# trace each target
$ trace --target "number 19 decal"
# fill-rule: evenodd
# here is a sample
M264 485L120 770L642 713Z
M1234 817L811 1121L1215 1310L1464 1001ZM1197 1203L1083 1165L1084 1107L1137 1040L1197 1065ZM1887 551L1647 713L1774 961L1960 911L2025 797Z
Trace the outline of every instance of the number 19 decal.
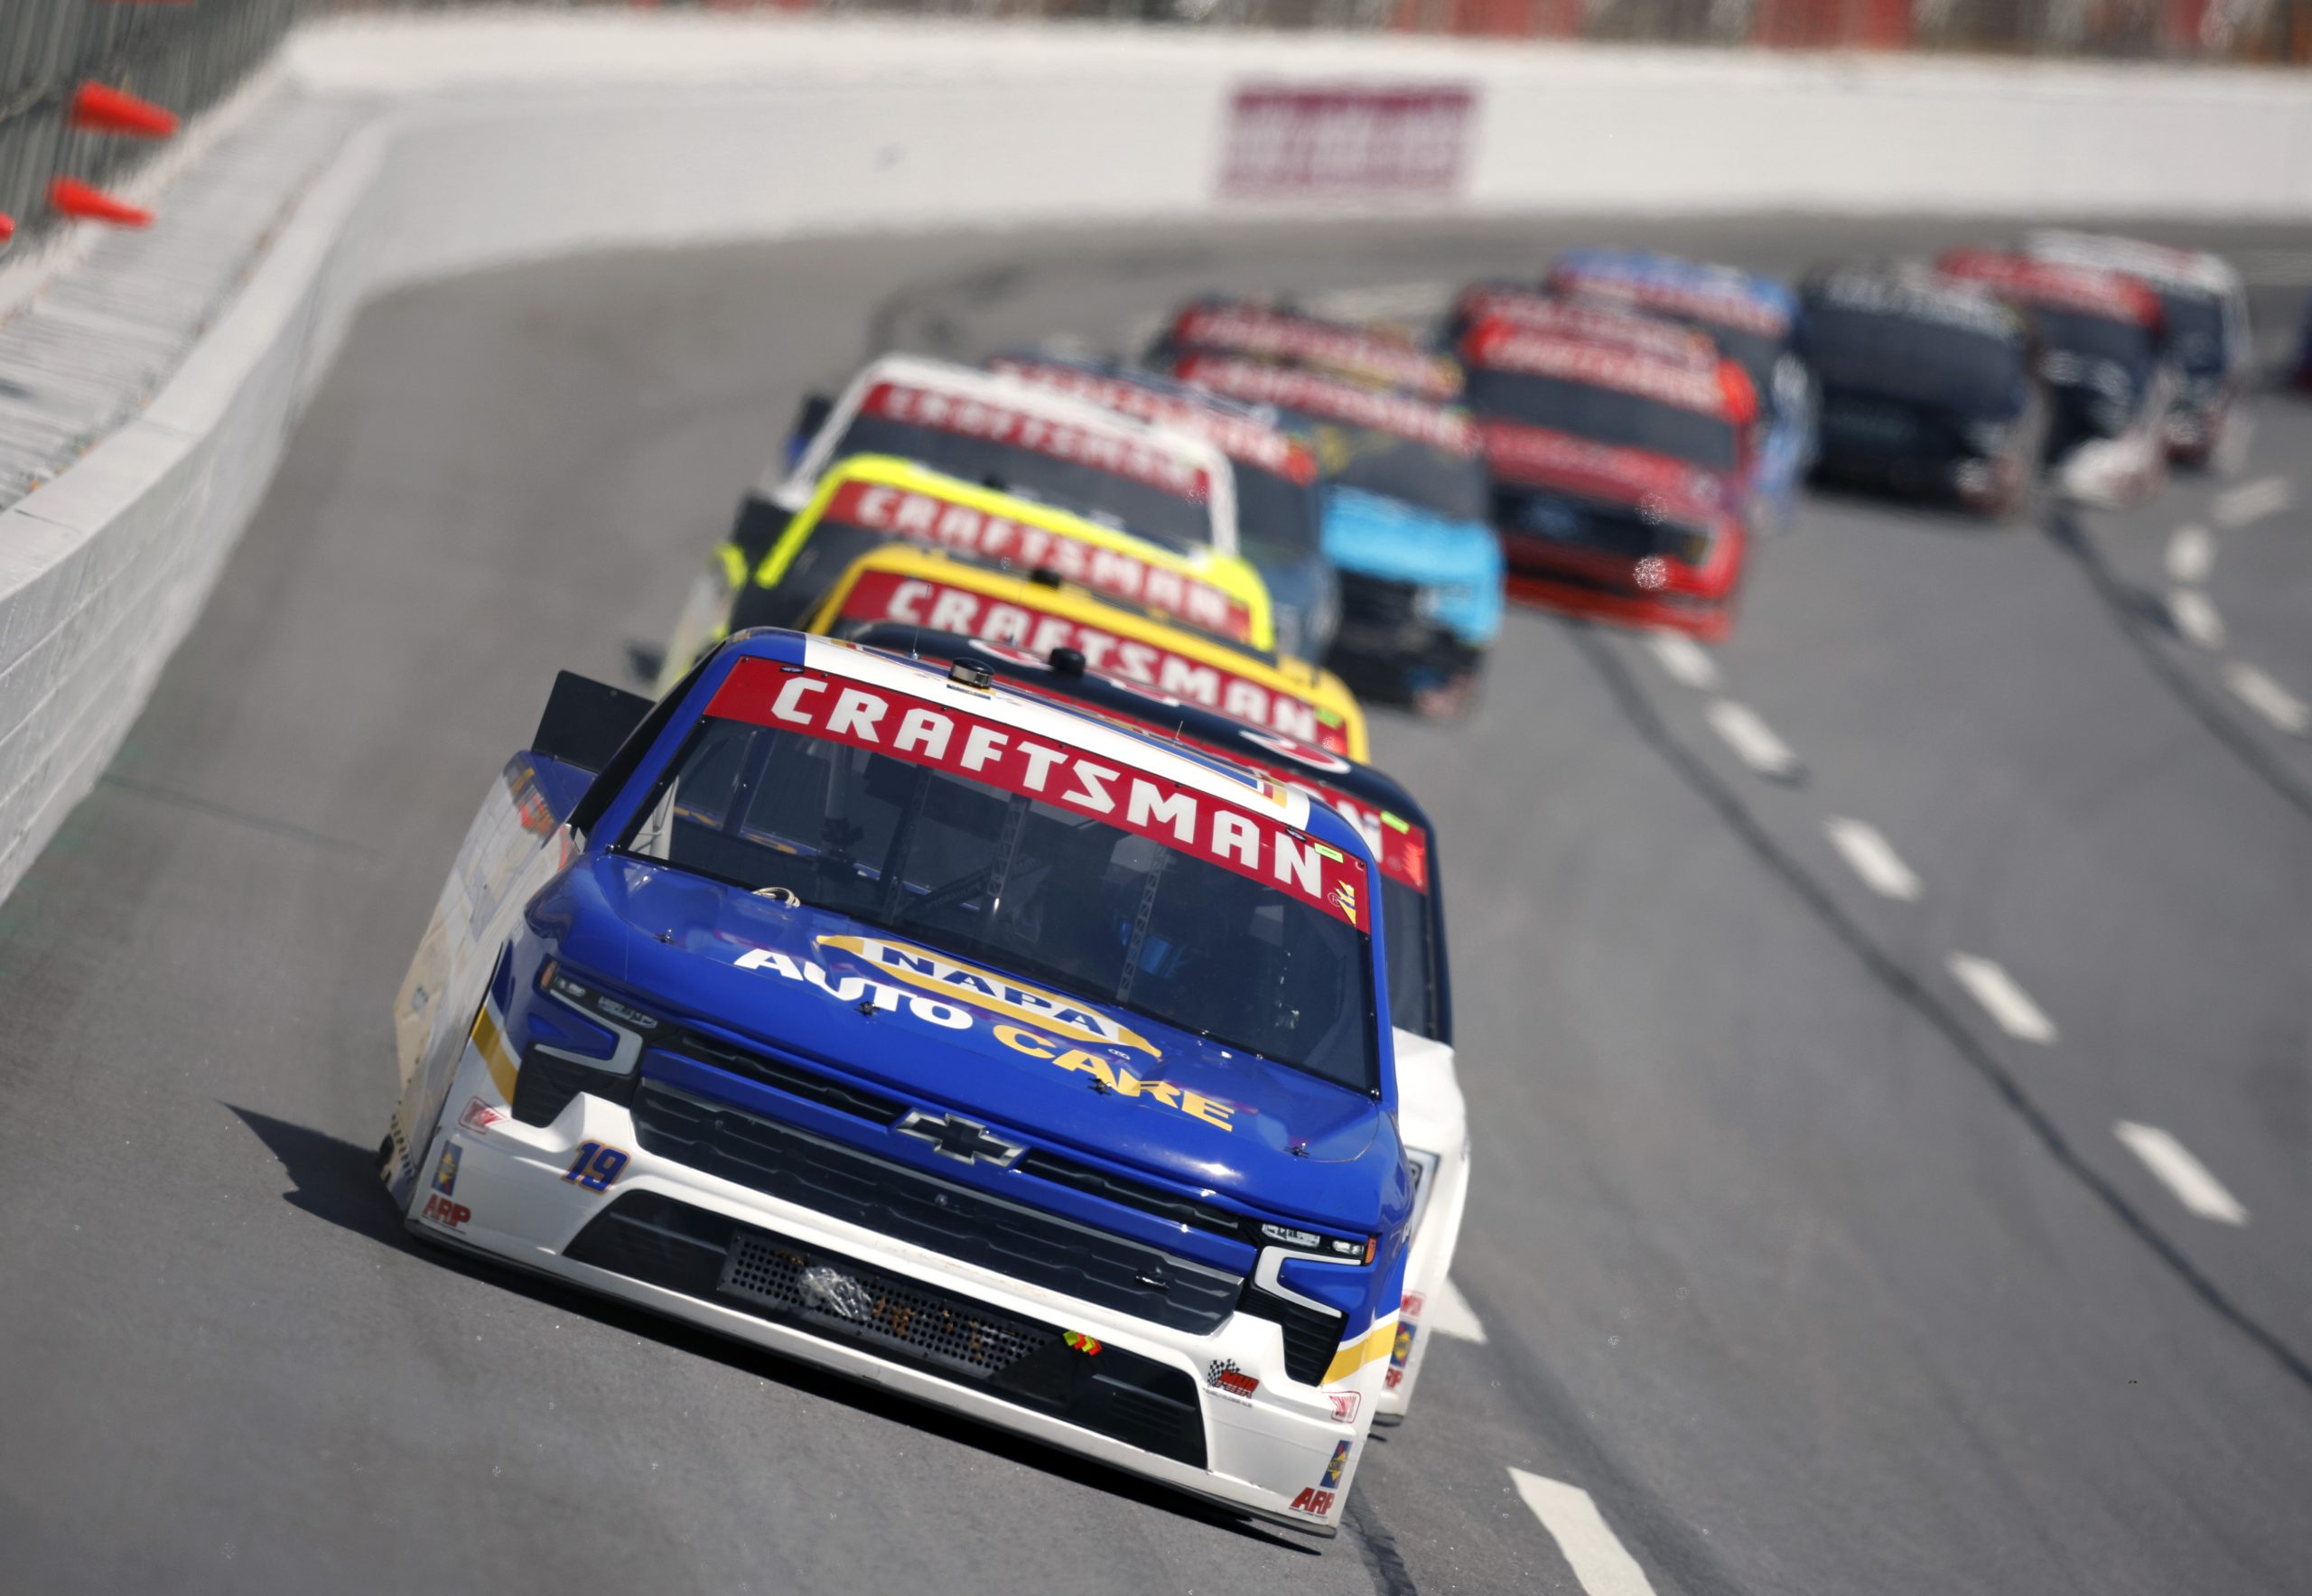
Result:
M562 1178L564 1181L574 1182L593 1192L603 1192L631 1160L627 1151L589 1140L579 1144L574 1159Z

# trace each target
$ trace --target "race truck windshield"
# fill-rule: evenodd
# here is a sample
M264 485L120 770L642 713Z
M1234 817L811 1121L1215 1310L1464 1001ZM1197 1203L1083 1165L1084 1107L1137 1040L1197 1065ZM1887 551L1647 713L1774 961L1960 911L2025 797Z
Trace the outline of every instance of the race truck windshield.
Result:
M2059 355L2072 355L2118 374L2124 379L2126 398L2131 402L2141 395L2149 381L2158 352L2152 330L2138 322L2055 306L2037 305L2030 312L2047 347Z
M2015 409L2028 378L2023 345L2017 338L1896 313L1818 303L1810 306L1807 320L1808 355L1825 387L1851 388L1950 409L1968 415L2003 415Z
M2229 369L2225 320L2222 302L2214 295L2182 289L2164 288L2159 291L2164 326L2169 346L2183 371L2192 376L2223 375Z
M1312 418L1319 458L1331 482L1400 500L1445 519L1464 522L1482 520L1486 509L1486 480L1479 458L1382 430Z
M1180 553L1204 548L1212 543L1208 488L1200 472L1149 443L997 406L897 384L879 384L870 392L828 457L833 462L864 453L897 456L975 484L1057 508L1123 529Z
M1233 459L1241 543L1245 553L1254 559L1297 560L1315 553L1319 546L1319 518L1314 478L1300 481L1278 471Z
M1709 530L1666 517L1650 509L1555 490L1505 490L1501 495L1504 529L1544 538L1553 542L1635 558L1658 555L1674 557L1690 566L1701 567L1710 554L1711 540Z
M1364 1093L1380 1089L1376 1013L1361 862L1202 791L1083 756L1016 728L877 687L743 659L711 705L620 848L752 892L785 888L808 905L982 961L1097 1004L1131 1011Z
M1472 411L1553 430L1608 445L1635 448L1721 472L1733 471L1739 460L1738 428L1728 419L1622 390L1561 378L1479 367L1468 372L1468 402Z

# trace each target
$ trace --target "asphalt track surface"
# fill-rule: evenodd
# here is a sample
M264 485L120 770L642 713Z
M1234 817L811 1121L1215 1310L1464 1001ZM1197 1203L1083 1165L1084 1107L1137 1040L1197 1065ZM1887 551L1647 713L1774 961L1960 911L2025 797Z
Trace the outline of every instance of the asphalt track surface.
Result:
M1634 638L1518 612L1468 723L1380 723L1379 755L1424 796L1443 837L1478 1181L1455 1276L1487 1338L1438 1346L1412 1420L1373 1443L1344 1535L1329 1545L1245 1526L1111 1473L652 1320L410 1246L369 1173L394 1086L387 1006L468 817L562 665L615 678L628 638L655 636L803 391L887 344L969 355L1056 331L1105 342L1196 288L1341 290L1520 269L1577 240L1658 241L1778 268L1995 232L1952 223L1557 223L894 238L593 259L466 279L381 303L364 314L213 602L105 781L0 914L0 1589L67 1591L1580 1591L1574 1562L1513 1488L1512 1467L1582 1489L1657 1592L2290 1592L2312 1577L2312 745L2238 690L2239 667L2312 697L2307 514L2217 496L2276 476L2311 503L2312 410L2268 396L2251 456L2226 483L2185 478L2151 506L2007 530L1820 497L1762 555L1713 686ZM2120 1121L2168 1132L2246 1213L2239 1225L2195 1214L2113 1131ZM1825 835L1833 817L1874 827L1921 888L1915 901L1875 892ZM2170 535L2206 526L2214 562L2183 566L2223 621L2218 648L2173 625ZM1954 952L1992 962L2056 1034L1984 1002L1949 972ZM1795 758L1761 774L1726 740L1724 700L1747 707ZM2284 264L2304 236L2219 229L2213 242ZM2259 294L2267 325L2293 319L2293 294Z

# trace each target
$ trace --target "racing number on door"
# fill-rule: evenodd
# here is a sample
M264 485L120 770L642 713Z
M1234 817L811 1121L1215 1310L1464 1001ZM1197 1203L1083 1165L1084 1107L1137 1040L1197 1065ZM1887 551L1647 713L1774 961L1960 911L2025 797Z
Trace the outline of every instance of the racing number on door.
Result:
M592 1191L603 1192L630 1161L630 1154L626 1151L589 1140L579 1144L574 1159L562 1178L565 1181L574 1182Z

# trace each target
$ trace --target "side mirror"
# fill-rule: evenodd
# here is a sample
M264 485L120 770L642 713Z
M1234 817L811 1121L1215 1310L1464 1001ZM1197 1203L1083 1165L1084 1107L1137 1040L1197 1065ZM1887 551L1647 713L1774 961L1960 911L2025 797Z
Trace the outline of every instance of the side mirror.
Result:
M565 670L558 673L531 745L534 751L589 772L600 772L653 706L651 698Z
M824 427L834 407L834 398L823 393L812 393L806 396L799 406L787 442L786 459L790 469L798 464L811 443Z

